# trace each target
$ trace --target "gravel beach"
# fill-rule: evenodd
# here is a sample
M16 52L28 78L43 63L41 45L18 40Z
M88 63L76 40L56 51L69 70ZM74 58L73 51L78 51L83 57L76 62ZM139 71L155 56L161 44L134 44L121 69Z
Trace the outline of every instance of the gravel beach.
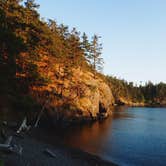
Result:
M97 156L82 151L78 149L74 149L72 148L66 147L63 145L54 146L37 140L38 139L33 138L33 134L37 129L33 129L33 133L32 130L27 133L20 136L21 135L16 135L14 130L8 129L6 126L3 130L5 130L6 135L13 135L13 138L11 143L12 145L16 145L23 148L22 150L22 154L13 153L9 153L1 151L0 154L0 162L2 166L50 166L94 166L115 166L116 164L106 161ZM0 140L2 144L2 135L0 139ZM2 130L2 126L1 127L1 132Z

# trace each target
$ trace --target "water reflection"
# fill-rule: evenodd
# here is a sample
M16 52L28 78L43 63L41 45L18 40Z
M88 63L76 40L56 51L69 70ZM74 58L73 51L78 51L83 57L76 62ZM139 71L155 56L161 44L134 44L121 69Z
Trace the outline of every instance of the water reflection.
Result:
M115 107L113 113L113 119L119 119L130 118L134 118L134 114L133 116L130 112L127 112L125 111L130 109L130 108L126 106L118 106L120 107Z
M55 135L59 137L62 142L69 146L75 147L98 155L103 157L108 160L112 161L121 165L136 165L140 166L144 165L165 166L166 162L166 125L165 121L166 113L166 109L160 108L137 108L119 107L115 109L113 116L101 122L97 122L93 124L89 125L73 127L67 130L54 131Z
M65 137L64 142L66 144L68 144L72 146L73 147L79 147L79 148L89 152L97 154L100 152L103 145L106 141L106 140L111 132L111 128L112 118L110 118L105 121L99 122L95 122L94 124L83 126L85 127L79 128L72 128L72 130L70 129L67 136ZM71 133L72 131L72 135Z
M166 166L166 125L165 121L166 115L166 108L140 108L116 107L112 117L100 122L96 122L92 124L82 125L77 125L70 128L55 128L49 125L43 124L39 130L35 133L38 140L44 141L55 145L62 143L68 146L78 148L98 155L106 159L122 165L142 166L146 165L157 166Z

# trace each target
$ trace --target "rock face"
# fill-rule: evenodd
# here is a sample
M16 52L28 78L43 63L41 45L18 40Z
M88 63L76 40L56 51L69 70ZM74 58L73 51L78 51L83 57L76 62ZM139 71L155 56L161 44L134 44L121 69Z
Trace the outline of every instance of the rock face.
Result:
M97 76L96 75L94 79L94 73L87 71L83 71L79 68L70 70L70 73L65 74L65 68L63 67L60 68L60 65L56 64L48 69L49 72L45 72L49 78L50 82L43 86L37 87L39 86L33 86L31 92L35 99L43 105L45 104L48 114L56 121L60 120L67 121L93 120L99 118L104 118L111 114L111 108L114 103L114 99L111 91L109 87L102 79ZM40 71L38 71L43 73L44 63L42 63L42 67L39 66Z

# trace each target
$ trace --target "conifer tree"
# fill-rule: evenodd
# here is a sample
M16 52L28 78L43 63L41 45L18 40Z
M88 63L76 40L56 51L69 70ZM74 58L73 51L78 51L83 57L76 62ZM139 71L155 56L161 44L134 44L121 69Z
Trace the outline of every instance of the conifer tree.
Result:
M101 56L102 52L101 53L102 49L102 45L103 44L99 43L99 40L100 36L95 35L92 37L91 48L91 53L90 57L91 57L92 68L97 71L101 72L103 68L103 62L104 64L103 59Z
M84 52L85 57L88 63L90 64L91 60L90 50L91 46L90 41L89 43L88 37L85 32L84 32L82 36L82 41L81 45L82 49Z
M36 4L35 1L36 0L28 0L25 2L25 6L30 10L37 10L35 9L39 8L40 5Z
M71 60L72 64L77 66L80 65L81 65L83 59L82 58L83 52L81 48L81 44L79 34L80 36L80 32L77 31L76 28L73 28L69 36L68 41L67 39L69 46L68 44L69 48L68 46L70 52L69 53L69 57Z

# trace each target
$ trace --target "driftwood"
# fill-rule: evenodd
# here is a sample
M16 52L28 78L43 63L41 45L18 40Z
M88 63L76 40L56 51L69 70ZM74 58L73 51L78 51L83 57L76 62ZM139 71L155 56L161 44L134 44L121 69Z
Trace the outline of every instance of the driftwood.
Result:
M21 131L28 131L30 128L31 127L27 125L27 120L26 116L23 120L23 121L21 125L17 131L18 135Z
M55 153L48 149L45 149L44 152L45 153L51 157L56 158L57 157Z
M16 153L20 155L22 154L23 148L20 146L15 145L11 145L11 144L13 137L14 136L9 136L6 140L4 144L0 144L0 150L5 152L12 153Z
M38 116L34 126L36 128L37 127L42 115L44 111L45 107L49 100L47 100L43 106Z
M16 154L22 155L23 148L20 146L14 145L10 145L0 144L0 151L2 151L10 153L18 153Z
M4 150L10 148L10 145L2 144L0 144L0 150Z
M0 144L0 150L8 152L11 152L12 147L10 146L12 145L10 145L13 138L12 136L9 136L6 140L4 144Z
M21 155L23 150L23 148L22 147L18 145L12 144L13 136L8 136L7 138L7 136L4 129L3 128L0 132L1 137L3 138L4 142L3 144L0 144L0 151L7 153L15 153ZM27 131L29 128L30 127L26 125L27 121L26 117L25 117L20 127L17 132L17 134L21 132L21 131L26 129ZM5 120L4 123L5 121L4 125L8 125L9 123L8 124ZM14 124L13 122L12 124Z

